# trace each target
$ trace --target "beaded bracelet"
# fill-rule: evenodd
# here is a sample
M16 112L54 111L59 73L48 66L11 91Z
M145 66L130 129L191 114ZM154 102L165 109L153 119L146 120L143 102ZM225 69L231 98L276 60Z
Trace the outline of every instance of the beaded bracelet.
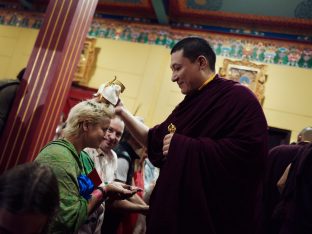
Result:
M101 190L102 196L103 199L106 195L106 190L105 189L101 187L97 187L96 190L97 188L100 192Z
M103 194L99 189L95 189L92 193L92 195L91 193L92 197L96 197L97 200L102 200L103 198Z

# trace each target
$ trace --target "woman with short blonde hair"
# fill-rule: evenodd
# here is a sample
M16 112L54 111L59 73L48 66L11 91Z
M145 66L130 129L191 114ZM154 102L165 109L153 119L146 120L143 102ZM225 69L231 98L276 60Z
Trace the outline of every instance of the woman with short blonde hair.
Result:
M50 233L75 233L86 220L88 215L92 213L94 209L108 197L121 199L133 195L137 190L130 190L130 186L115 182L106 186L102 185L94 189L94 185L87 176L87 172L80 159L82 150L87 147L94 148L98 147L104 138L106 131L109 126L111 117L114 116L114 109L111 105L97 102L93 99L78 103L71 109L66 122L66 126L63 130L63 138L48 143L41 151L36 159L38 163L50 166L54 172L57 178L60 195L60 208L57 213L56 218L52 223Z

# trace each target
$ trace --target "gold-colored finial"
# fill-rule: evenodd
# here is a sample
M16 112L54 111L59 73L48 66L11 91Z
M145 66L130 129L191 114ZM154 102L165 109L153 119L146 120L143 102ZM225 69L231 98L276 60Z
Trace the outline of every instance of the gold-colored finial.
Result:
M108 82L105 87L107 87L113 84L119 85L121 89L121 93L125 90L125 86L124 85L121 81L117 80L117 78L118 77L114 76L114 79Z
M168 132L171 133L175 133L176 129L175 125L171 123L168 125Z

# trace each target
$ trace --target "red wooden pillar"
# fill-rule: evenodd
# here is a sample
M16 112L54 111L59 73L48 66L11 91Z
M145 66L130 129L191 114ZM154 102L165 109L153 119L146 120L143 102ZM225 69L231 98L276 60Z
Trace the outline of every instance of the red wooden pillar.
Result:
M89 29L95 10L98 0L55 0L50 1L46 12L43 25L40 30L27 66L23 81L19 89L17 94L5 128L0 140L0 173L18 164L33 160L44 145L52 139L58 122L61 111L70 88L74 72L79 60L84 40Z

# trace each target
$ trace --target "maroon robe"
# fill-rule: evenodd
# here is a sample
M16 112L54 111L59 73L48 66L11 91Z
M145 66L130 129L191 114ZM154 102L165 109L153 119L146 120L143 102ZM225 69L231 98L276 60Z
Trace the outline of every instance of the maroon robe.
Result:
M264 233L269 234L273 234L278 233L280 228L280 224L273 216L274 210L281 198L281 195L277 187L277 183L283 174L288 165L292 162L296 155L298 151L303 145L291 144L293 145L280 145L273 148L269 151L268 159L267 161L265 177L264 184L264 194L263 198L264 204L263 203L264 213L264 218L263 216L264 222L263 226L264 230Z
M281 169L284 164L285 169L290 162L291 164L283 192L278 196L274 196L275 194L274 189L270 190L271 181L266 182L267 187L265 190L265 204L267 209L266 218L266 234L312 234L312 151L312 143L307 144L281 146L274 148L270 153L270 161L273 162L278 166L274 166L274 163L268 164L272 167L268 168L276 171L272 171L271 175L278 175L277 173L282 174ZM275 176L270 176L271 180L275 180Z
M279 205L282 217L281 228L279 234L312 234L312 142L301 147L295 157L292 163L287 179L285 188L282 194L282 200ZM277 208L276 208L275 212L278 213Z
M201 90L186 96L183 100L163 123L150 129L148 136L148 156L154 165L160 167L160 175L151 197L150 206L150 213L147 218L147 233L163 234L186 233L208 233L227 234L231 233L252 234L256 232L258 221L258 205L261 194L261 185L267 149L267 124L261 106L252 92L247 88L233 81L217 77ZM172 122L176 127L176 132L173 137L166 160L162 154L163 138L168 132L167 127Z

